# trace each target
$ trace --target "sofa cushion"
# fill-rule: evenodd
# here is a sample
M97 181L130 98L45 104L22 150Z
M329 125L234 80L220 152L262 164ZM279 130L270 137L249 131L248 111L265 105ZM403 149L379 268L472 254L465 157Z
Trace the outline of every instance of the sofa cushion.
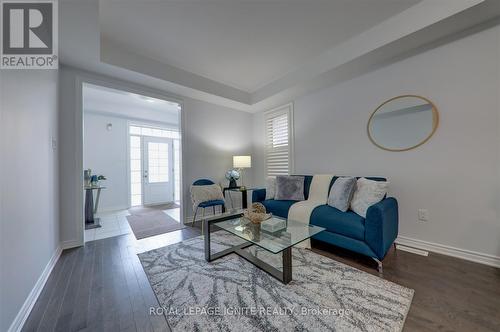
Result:
M352 197L356 188L356 179L352 177L339 177L332 186L329 194L328 201L328 205L336 208L345 213L349 208Z
M298 201L286 200L265 200L261 202L266 208L266 211L275 215L279 217L286 218L288 217L288 212L290 208L293 204L297 202Z
M268 176L266 180L266 189L265 198L266 200L273 199L275 198L276 190L276 176Z
M297 201L305 199L304 190L304 176L276 176L276 187L275 200L292 200Z
M351 211L343 212L335 208L328 205L323 205L314 209L311 215L310 224L325 228L327 231L343 235L349 237L364 241L365 237L365 219Z
M356 190L352 198L351 205L351 210L364 218L366 217L366 214L369 207L381 201L386 195L388 190L389 182L387 181L383 182L379 181L375 181L364 178L357 179Z

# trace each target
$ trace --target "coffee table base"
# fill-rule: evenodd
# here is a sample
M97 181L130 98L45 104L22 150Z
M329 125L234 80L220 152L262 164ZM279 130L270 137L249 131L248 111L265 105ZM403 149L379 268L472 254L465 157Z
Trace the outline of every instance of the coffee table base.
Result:
M210 248L210 233L211 224L209 220L204 220L204 237L205 257L206 261L210 262L233 253L234 253L241 257L285 284L288 284L292 279L292 257L291 246L282 251L282 257L283 271L279 270L246 251L244 249L253 245L251 242L245 242L216 253L212 254Z

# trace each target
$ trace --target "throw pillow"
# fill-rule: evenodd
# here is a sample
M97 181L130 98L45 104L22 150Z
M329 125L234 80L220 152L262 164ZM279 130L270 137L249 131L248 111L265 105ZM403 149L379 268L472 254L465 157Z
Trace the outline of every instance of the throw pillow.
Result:
M297 201L304 200L304 176L276 176L276 189L275 200L292 200Z
M194 210L200 203L215 200L225 200L220 186L216 184L210 185L191 185L191 192L193 207Z
M328 205L336 208L343 212L347 211L349 207L354 193L356 188L356 179L353 177L338 177L332 187L328 199Z
M384 182L369 180L365 178L361 178L357 180L356 189L351 202L351 210L363 217L366 218L366 214L369 207L381 201L387 193L389 184L389 182Z
M268 176L266 180L266 194L265 198L266 200L275 198L276 190L276 177L274 176Z

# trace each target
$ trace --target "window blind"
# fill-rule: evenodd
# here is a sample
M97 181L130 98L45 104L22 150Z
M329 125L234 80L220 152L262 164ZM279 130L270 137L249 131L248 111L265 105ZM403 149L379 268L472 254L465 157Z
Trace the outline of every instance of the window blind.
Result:
M265 124L266 132L266 171L268 176L287 175L290 173L291 144L290 119L290 110L288 107L280 111L273 112L266 114Z

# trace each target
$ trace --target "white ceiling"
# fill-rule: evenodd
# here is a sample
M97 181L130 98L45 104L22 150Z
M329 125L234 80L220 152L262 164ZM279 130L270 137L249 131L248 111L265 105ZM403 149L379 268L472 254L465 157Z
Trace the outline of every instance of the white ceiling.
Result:
M269 109L288 102L306 93L341 82L422 51L498 23L500 0L242 0L59 0L59 55L60 63L155 89L160 94L167 92L179 98L192 98L239 110L254 112Z
M178 124L178 120L180 107L178 103L136 94L130 92L118 90L106 87L89 84L85 83L83 90L83 106L85 112L93 112L104 113L121 117L173 124Z
M303 62L341 43L412 6L422 0L338 0L334 1L316 0L258 0L152 1L148 0L134 1L120 1L108 0L102 2L100 10L101 33L103 37L133 52L245 91L252 92L300 66Z

